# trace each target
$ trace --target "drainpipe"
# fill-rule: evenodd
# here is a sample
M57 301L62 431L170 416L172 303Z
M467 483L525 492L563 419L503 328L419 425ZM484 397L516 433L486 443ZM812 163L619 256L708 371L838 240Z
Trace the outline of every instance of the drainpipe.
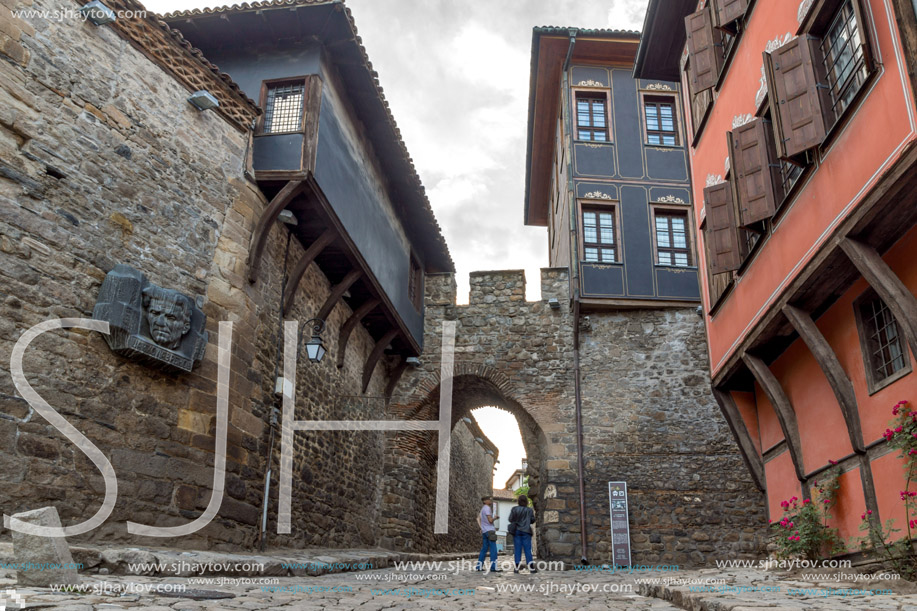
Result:
M584 452L582 416L581 375L580 367L579 344L580 303L576 205L571 205L571 252L572 272L570 280L573 298L574 381L577 454L577 473L579 496L581 547L581 564L588 564L587 553L587 537L585 503ZM570 42L562 70L563 74L563 97L562 108L567 135L567 141L571 154L567 155L568 192L573 203L575 200L572 166L573 136L573 128L570 110L570 95L569 68L576 40L577 28L569 30Z

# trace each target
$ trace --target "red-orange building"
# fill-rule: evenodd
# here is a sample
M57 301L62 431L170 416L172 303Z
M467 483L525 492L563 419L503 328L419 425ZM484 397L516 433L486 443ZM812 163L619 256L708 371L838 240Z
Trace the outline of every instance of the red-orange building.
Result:
M906 515L898 493L906 487L903 463L884 441L892 406L902 399L917 403L917 375L912 374L917 350L917 193L917 103L917 20L912 0L783 0L776 2L738 0L651 0L635 68L635 77L681 80L689 139L703 299L713 387L753 475L767 493L770 517L779 520L782 501L793 496L808 498L813 481L836 460L842 466L841 484L834 522L843 538L857 536L862 513L869 508L875 520L895 519L900 528Z

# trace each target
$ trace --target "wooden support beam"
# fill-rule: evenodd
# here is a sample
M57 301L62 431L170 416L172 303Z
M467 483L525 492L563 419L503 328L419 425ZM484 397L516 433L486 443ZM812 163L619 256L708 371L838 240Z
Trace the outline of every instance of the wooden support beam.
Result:
M841 248L860 273L876 292L892 313L905 336L913 353L917 356L917 299L873 247L846 237L840 243Z
M309 246L292 271L286 285L283 304L283 312L287 313L292 306L298 286L308 267L323 250L335 240L336 232L331 228L327 229Z
M871 466L870 457L864 453L857 456L859 460L859 468L861 479L861 484L863 489L866 508L873 512L869 516L869 520L872 525L877 528L881 527L881 523L877 498Z
M355 326L370 312L382 302L378 299L373 298L360 305L345 322L342 326L339 333L337 363L338 368L343 368L346 346L350 335Z
M796 416L794 410L779 381L761 359L743 352L742 358L758 383L762 388L773 406L785 438L798 480L802 483L806 481L801 442Z
M362 383L362 392L365 393L374 370L385 349L401 332L397 329L391 329L382 336L376 343L373 349L367 359L364 365Z
M408 366L407 360L403 359L396 367L393 372L384 392L386 399L390 399L397 385Z
M833 350L808 313L787 303L783 309L785 315L815 358L828 380L843 414L853 450L859 454L865 453L865 447L854 387Z
M756 448L734 399L729 391L718 389L713 387L713 394L722 412L737 443L743 459L752 477L755 484L761 491L765 491L766 483L763 460L761 455Z
M324 321L328 316L346 291L363 275L362 271L358 269L354 269L347 274L338 284L334 286L325 302L315 317Z
M290 202L296 196L304 190L306 183L302 180L295 180L287 183L275 196L264 210L253 233L253 239L248 261L249 269L249 281L253 283L256 281L263 253L269 232L280 213Z

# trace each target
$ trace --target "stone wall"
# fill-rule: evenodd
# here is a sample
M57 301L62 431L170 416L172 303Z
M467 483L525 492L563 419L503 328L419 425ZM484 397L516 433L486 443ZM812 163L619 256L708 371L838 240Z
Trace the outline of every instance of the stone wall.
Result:
M89 318L103 278L116 263L126 263L144 272L152 282L203 299L210 339L203 362L190 374L168 374L113 355L99 334L77 331L50 332L34 342L25 357L25 372L35 390L109 456L118 476L119 498L113 514L102 527L77 539L155 545L163 541L128 536L124 521L162 526L182 524L199 516L210 500L215 430L218 321L233 321L226 490L218 516L196 535L167 540L174 547L246 548L257 542L275 396L273 390L280 358L280 303L283 274L304 252L282 223L272 228L257 283L247 282L247 261L253 226L267 202L244 171L250 136L213 112L198 112L186 101L188 91L111 29L75 20L44 20L36 16L11 28L5 0L0 7L0 52L13 61L0 61L0 509L9 514L50 504L56 506L65 525L87 519L103 501L103 480L91 462L22 400L13 385L8 363L15 340L30 326L55 317ZM268 538L270 545L375 546L380 541L386 435L373 432L314 432L295 434L292 535L276 536L279 435L274 440ZM329 315L324 339L330 356L318 365L299 359L296 417L300 419L385 418L384 392L393 362L382 360L364 396L360 391L362 368L374 342L361 325L351 335L343 368L335 367L338 331L351 310L343 301ZM328 279L314 264L303 277L290 320L311 319L330 293ZM485 454L469 451L468 481L458 474L455 486L468 487L491 475ZM73 9L75 5L39 0L30 5L36 10Z
M754 488L707 386L707 363L702 322L692 308L590 312L580 325L588 561L607 562L611 559L607 481L627 480L631 495L631 528L635 563L663 562L691 565L722 558L753 557L763 550L766 525L762 496ZM525 302L525 278L521 271L478 272L471 275L470 304L455 305L455 282L451 274L427 277L425 350L421 368L407 373L396 390L395 411L435 420L437 414L442 321L457 321L453 410L454 421L479 406L496 405L516 415L527 453L540 556L571 561L580 560L580 530L573 358L573 326L567 269L544 269L541 274L542 301ZM407 445L399 456L402 482L410 481L409 471L435 465L435 456L413 457ZM409 505L429 497L428 486L403 486L390 492ZM559 309L549 307L550 298L558 298Z
M763 549L766 520L762 494L753 485L730 432L710 392L703 321L694 308L589 313L580 326L586 489L587 539L597 561L612 561L609 536L608 481L625 479L628 485L633 557L645 563L702 564L734 555L751 556ZM563 510L565 504L548 501Z

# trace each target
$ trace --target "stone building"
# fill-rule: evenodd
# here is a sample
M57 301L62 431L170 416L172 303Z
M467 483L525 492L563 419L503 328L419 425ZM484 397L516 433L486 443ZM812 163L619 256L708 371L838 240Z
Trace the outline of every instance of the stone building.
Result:
M52 318L90 319L108 274L120 263L140 272L167 307L146 307L136 338L161 344L152 319L181 309L206 318L207 342L198 364L184 372L113 353L100 333L72 327L43 333L27 349L22 370L35 390L102 451L119 478L118 500L109 519L81 539L155 545L163 541L127 532L126 521L166 528L196 520L209 505L222 438L218 399L226 388L228 400L225 491L215 519L192 535L166 540L172 546L237 549L258 546L381 546L410 551L454 551L476 547L479 537L474 521L480 497L491 492L495 452L463 421L474 408L493 404L516 415L525 445L541 556L555 559L610 562L608 480L625 479L630 486L634 561L686 563L758 553L764 520L760 500L709 394L702 319L696 315L697 291L693 248L670 248L666 265L648 213L676 218L691 196L686 172L671 174L684 157L684 143L668 144L669 129L655 129L661 144L644 147L642 131L613 141L665 175L645 180L609 175L609 150L600 140L572 144L570 79L585 80L586 98L611 100L615 81L634 107L642 84L622 78L621 64L633 60L636 35L587 33L573 46L568 31L536 30L535 50L551 56L536 62L533 96L558 102L550 109L532 106L530 174L526 222L545 223L556 206L567 206L549 225L552 267L541 271L542 300L525 302L525 277L517 270L473 273L469 305L457 305L452 261L350 15L343 3L302 0L156 16L123 14L106 25L33 13L0 16L0 368L0 504L6 514L52 503L68 526L84 520L101 505L107 486L95 465L23 398L24 385L5 368L25 331ZM443 323L455 323L448 534L433 533L439 439L433 431L291 431L292 421L438 419ZM595 207L595 227L604 228L603 207L617 201L627 271L579 239L580 203ZM316 364L303 357L288 371L284 321L298 321L304 354L313 318L328 356ZM291 481L290 532L280 529L282 473ZM73 9L60 0L12 0L13 7L49 11ZM663 125L665 89L647 89ZM293 461L280 461L284 432L292 433ZM134 0L110 0L114 11L142 11ZM193 95L219 105L203 112L187 101ZM232 350L219 350L225 328L232 322ZM607 40L616 50L611 61L595 60ZM229 380L220 384L220 358L229 359Z
M220 321L232 321L225 492L216 518L196 534L167 540L172 546L253 547L260 539L266 473L272 464L266 541L272 545L372 546L381 542L386 435L374 432L296 432L290 534L276 534L280 439L275 383L282 362L282 320L324 319L321 335L329 356L318 364L299 358L295 399L297 419L383 419L390 388L408 357L420 355L423 339L423 274L452 271L451 259L347 10L338 3L298 3L302 28L324 28L325 38L299 47L302 61L280 77L300 77L299 98L279 91L273 107L254 102L263 79L273 83L277 73L250 74L225 57L219 60L238 72L239 86L182 36L153 15L123 16L102 27L77 18L55 19L73 7L57 0L12 3L34 11L23 17L2 16L3 60L0 64L0 301L0 436L0 505L6 514L48 504L56 505L66 526L88 518L101 503L106 487L97 468L24 400L8 369L15 342L33 325L58 317L90 319L106 274L122 263L140 271L150 283L188 295L206 317L210 339L201 361L189 372L166 370L112 353L100 333L76 329L49 332L35 340L25 353L24 374L35 390L103 452L113 466L119 486L114 513L83 539L157 543L126 533L125 521L162 527L188 523L207 507L214 481ZM489 492L494 459L462 424L455 428L453 485L478 497ZM190 93L205 89L220 105L203 112L188 102ZM457 540L477 541L468 517L454 520ZM257 17L288 26L289 6ZM129 1L107 3L114 11L142 11L141 5ZM478 501L455 507L462 516L472 516ZM242 22L254 14L242 10L231 19Z

